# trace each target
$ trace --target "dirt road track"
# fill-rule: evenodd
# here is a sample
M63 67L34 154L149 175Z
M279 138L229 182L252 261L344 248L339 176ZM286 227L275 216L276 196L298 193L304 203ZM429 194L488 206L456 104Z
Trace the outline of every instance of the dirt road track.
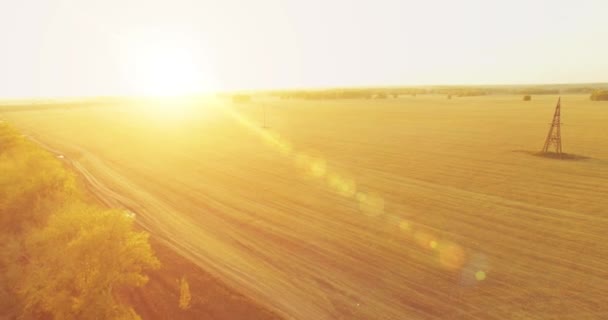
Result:
M143 319L198 319L202 318L219 319L280 319L275 313L268 310L260 304L226 286L223 281L219 281L213 276L176 252L174 247L168 247L169 242L162 238L156 236L150 240L161 262L162 268L149 274L150 280L144 288L129 288L116 293L124 300L129 302ZM88 194L94 196L102 204L109 208L123 208L133 211L137 204L107 188L94 177L78 162L66 157L63 153L46 145L34 138L28 138L59 158L78 174L88 189ZM185 276L189 283L193 298L190 308L184 310L179 308L177 302L179 298L179 285L176 280ZM143 228L151 231L144 223L138 223Z
M86 150L72 145L66 148L66 152L55 149L33 137L31 139L56 155L62 155L62 159L83 177L91 191L106 205L112 207L123 207L135 213L139 225L156 236L163 244L207 270L211 271L236 288L260 302L270 309L286 318L303 319L336 319L342 317L369 319L399 319L406 311L403 306L395 305L391 306L390 301L367 300L358 293L362 288L352 287L350 281L338 275L339 271L335 270L334 280L340 281L343 288L339 289L329 280L323 280L321 273L327 270L318 268L296 254L303 250L319 257L324 252L312 252L308 249L302 247L290 252L292 246L300 246L288 238L276 239L270 234L260 234L261 238L270 237L271 241L289 241L284 244L287 251L282 252L293 259L292 271L308 277L292 278L282 269L287 261L282 262L271 256L272 252L265 252L251 248L258 246L264 248L264 243L258 244L255 238L247 238L248 243L241 241L237 230L230 227L248 227L236 221L219 219L212 215L206 216L203 230L198 223L191 220L167 203L150 194L101 161ZM335 252L328 252L329 256L321 259L327 263L332 263L332 259L339 259L348 263L357 264L367 272L377 272L378 276L382 272L372 265ZM335 305L327 295L319 304L318 295L335 292L352 300L349 310L342 306ZM370 313L357 314L357 310L363 305L370 307ZM434 292L435 288L415 288L421 294ZM290 282L276 281L290 278ZM431 294L426 299L435 300ZM417 314L420 319L420 309Z
M249 238L250 244L239 241L238 230L230 229L228 223L239 228L247 228L244 224L234 221L218 219L212 215L206 217L203 228L170 204L150 194L82 148L70 146L67 153L49 147L37 141L47 149L58 155L64 155L63 160L81 175L98 199L110 207L124 207L136 213L138 223L145 229L152 233L165 245L205 269L213 272L234 287L261 302L270 301L266 306L286 318L303 319L335 319L347 314L350 318L372 319L398 319L404 314L411 312L421 319L441 318L445 306L455 307L466 294L442 285L437 288L420 286L417 282L404 279L404 285L412 290L409 294L438 307L439 312L430 310L426 314L421 312L425 305L411 306L417 310L378 301L372 310L382 316L375 317L371 314L356 314L355 310L363 305L374 305L374 301L366 301L358 288L352 287L349 281L338 276L333 278L342 281L343 288L339 289L313 274L324 272L299 257L293 256L293 262L302 267L297 273L303 274L307 272L316 282L303 284L301 279L291 279L292 283L276 282L277 275L285 276L285 271L280 269L281 263L275 260L270 254L248 249L257 245L255 238ZM306 292L339 292L353 299L352 310L346 310L331 303L329 297L323 305L307 296ZM604 273L604 265L577 265L573 262L561 260L547 252L529 251L530 257L542 258L548 263L567 266L574 263L575 268L583 268L594 274ZM488 201L507 207L525 207L533 213L536 209L546 209L503 199L475 195L481 202ZM457 314L454 319L484 318L485 312L475 306L469 306L468 311L448 311ZM357 261L348 256L341 256L336 252L332 256L361 267L365 271L382 272L363 260ZM438 270L428 269L423 265L401 260L401 264L412 270L437 275ZM586 218L573 212L562 212L574 219ZM523 254L528 252L524 241L518 250ZM446 296L448 301L437 301L436 296ZM283 242L289 248L300 245L295 243ZM419 182L420 187L438 188ZM309 251L304 248L297 248L295 252ZM453 195L464 191L449 190ZM77 155L78 160L74 160L69 154ZM503 284L505 291L512 285ZM374 296L373 288L370 293L370 300ZM471 309L478 310L479 317ZM450 283L456 280L445 279ZM324 259L325 263L332 261ZM372 283L367 284L374 288Z
M218 266L199 252L201 248L193 248L186 242L181 242L173 236L172 231L181 235L180 227L190 223L181 218L179 214L167 205L151 196L143 191L138 191L136 187L123 177L110 168L106 166L85 150L77 149L80 157L97 169L104 172L104 176L114 183L117 188L130 191L132 195L137 196L140 203L114 191L101 182L78 161L73 159L60 150L55 149L35 138L28 136L28 138L55 155L59 157L83 178L91 192L100 201L108 207L128 209L136 214L137 223L143 228L154 235L166 247L194 262L205 269L214 268L216 275L229 271L238 279L255 283L255 279L236 270L232 270L226 266ZM171 230L162 222L155 218L158 211L172 216L170 225L176 228ZM199 234L206 246L213 244L214 240L210 238L203 238L204 234ZM246 288L241 287L242 282L232 280L232 285L238 287L240 291ZM265 305L281 315L282 312L271 305ZM291 318L286 314L282 315L286 318ZM255 295L255 291L249 293ZM226 281L231 279L223 279Z

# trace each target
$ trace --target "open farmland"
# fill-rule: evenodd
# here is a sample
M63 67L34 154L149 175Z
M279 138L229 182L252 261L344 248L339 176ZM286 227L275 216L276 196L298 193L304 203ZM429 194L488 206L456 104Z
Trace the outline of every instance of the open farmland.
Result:
M0 111L0 117L71 161L105 203L128 207L137 214L137 221L161 242L235 288L289 319L602 319L608 317L608 234L608 102L590 102L587 95L562 96L563 141L565 152L587 157L575 160L555 160L532 155L541 149L558 96L534 96L529 103L514 95L456 98L420 96L395 99L326 101L272 100L235 104L219 100L105 103L79 108L47 108ZM261 129L264 106L267 112L268 129Z

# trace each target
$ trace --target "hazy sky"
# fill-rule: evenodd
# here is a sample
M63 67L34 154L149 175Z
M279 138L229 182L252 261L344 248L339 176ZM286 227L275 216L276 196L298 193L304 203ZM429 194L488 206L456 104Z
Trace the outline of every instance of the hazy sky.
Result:
M109 95L148 92L164 88L188 88L192 90L387 85L597 82L608 81L608 1L514 0L497 1L487 0L432 1L384 0L272 0L164 1L142 0L0 0L0 97Z

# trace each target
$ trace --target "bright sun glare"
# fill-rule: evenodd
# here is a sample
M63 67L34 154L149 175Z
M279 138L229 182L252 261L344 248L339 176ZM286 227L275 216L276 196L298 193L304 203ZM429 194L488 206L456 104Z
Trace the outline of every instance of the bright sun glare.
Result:
M179 96L191 94L206 93L216 90L217 88L210 69L205 65L206 61L195 48L188 48L185 44L158 40L147 39L146 44L139 41L133 41L131 46L127 76L131 85L130 92L137 95L156 97Z

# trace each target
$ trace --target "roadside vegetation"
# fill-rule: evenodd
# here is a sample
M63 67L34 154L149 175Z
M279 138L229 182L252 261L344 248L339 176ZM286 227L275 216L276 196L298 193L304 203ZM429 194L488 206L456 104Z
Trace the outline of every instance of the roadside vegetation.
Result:
M111 319L138 319L139 317L130 306L121 304L115 297L116 291L122 288L143 286L148 280L147 271L159 268L160 264L150 246L147 233L134 231L134 219L120 210L108 210L86 202L84 195L70 171L57 159L28 140L6 124L0 122L0 318Z
M594 91L593 91L590 97L591 100L594 101L608 101L608 90L596 90Z

